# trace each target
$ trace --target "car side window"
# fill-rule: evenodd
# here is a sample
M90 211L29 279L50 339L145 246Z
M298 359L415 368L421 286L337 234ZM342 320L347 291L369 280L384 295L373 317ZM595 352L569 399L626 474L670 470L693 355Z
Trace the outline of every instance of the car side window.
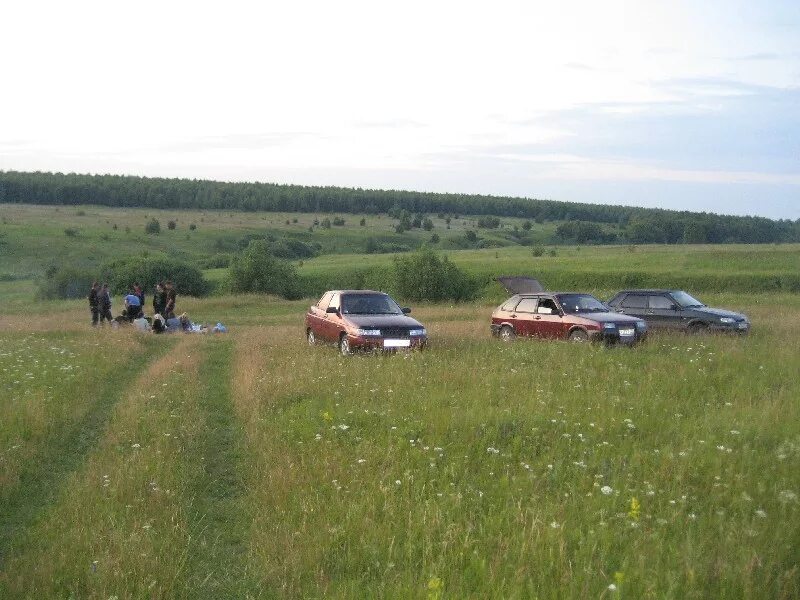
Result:
M522 298L516 308L516 312L535 313L537 304L537 298Z
M666 296L662 295L655 296L649 296L649 307L652 309L665 310L670 310L675 303L672 299Z
M328 308L334 308L338 310L339 310L340 306L340 294L336 293L334 293L329 303Z
M333 295L332 292L326 292L319 301L316 306L321 310L325 311L329 303L331 296Z
M647 308L648 302L647 296L635 294L628 294L622 302L621 306L625 308Z
M537 313L542 314L555 314L559 312L559 310L554 300L549 298L544 298L539 301Z

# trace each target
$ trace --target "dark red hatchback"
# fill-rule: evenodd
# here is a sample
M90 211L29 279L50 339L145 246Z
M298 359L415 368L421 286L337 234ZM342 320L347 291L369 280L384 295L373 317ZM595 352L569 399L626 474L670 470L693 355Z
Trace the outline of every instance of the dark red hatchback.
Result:
M643 340L647 334L647 327L644 320L612 312L599 300L588 294L572 293L541 293L515 294L492 313L491 332L505 340L521 336L568 340L577 342L590 341L600 341L610 344L621 344L632 345Z
M335 290L326 292L316 304L310 307L305 320L305 332L309 346L324 342L336 344L343 355L350 355L356 350L381 350L394 351L400 349L421 349L427 344L427 332L422 324L408 316L410 308L401 308L388 294L369 290Z

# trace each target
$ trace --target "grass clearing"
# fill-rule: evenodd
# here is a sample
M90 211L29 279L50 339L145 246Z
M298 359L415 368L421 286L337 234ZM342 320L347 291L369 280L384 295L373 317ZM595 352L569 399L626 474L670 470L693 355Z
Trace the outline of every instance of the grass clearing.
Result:
M749 337L655 335L642 347L618 349L524 340L505 345L489 336L489 314L501 294L496 289L472 304L412 306L431 334L431 349L421 353L342 358L333 347L307 348L301 333L308 300L291 302L255 295L178 299L193 320L226 323L232 332L219 336L140 336L130 330L90 330L84 301L26 305L0 300L0 388L5 418L0 424L0 467L16 501L0 486L0 515L15 514L0 568L0 597L153 598L193 597L614 598L800 597L800 296L786 291L756 293L710 287L699 296L708 303L748 313L754 326ZM790 274L799 254L796 247L689 249L565 249L551 271L600 274L650 268L656 279L672 272ZM528 272L539 263L517 249L451 254L473 273ZM47 494L32 495L39 507L23 518L21 473L34 473ZM301 268L334 273L344 258L320 257ZM71 462L47 486L47 468L65 449ZM76 437L86 419L94 419L88 444ZM607 299L615 290L598 282L596 294ZM351 256L358 264L388 259ZM109 402L94 416L96 402Z

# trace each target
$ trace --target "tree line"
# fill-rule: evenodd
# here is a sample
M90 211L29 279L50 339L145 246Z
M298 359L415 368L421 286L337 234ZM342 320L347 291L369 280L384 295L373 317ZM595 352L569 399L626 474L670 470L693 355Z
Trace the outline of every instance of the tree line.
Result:
M774 220L761 217L745 217L612 205L600 205L511 197L275 184L270 183L226 182L190 179L147 178L134 176L69 174L38 172L0 171L0 203L67 205L91 204L115 207L136 207L185 209L372 214L396 212L400 209L419 214L478 215L526 218L538 223L549 221L603 224L616 227L620 232L618 239L638 243L721 243L725 242L760 243L800 241L800 221ZM583 225L573 225L571 230L561 232L590 243L609 242L607 230L595 238L591 229Z

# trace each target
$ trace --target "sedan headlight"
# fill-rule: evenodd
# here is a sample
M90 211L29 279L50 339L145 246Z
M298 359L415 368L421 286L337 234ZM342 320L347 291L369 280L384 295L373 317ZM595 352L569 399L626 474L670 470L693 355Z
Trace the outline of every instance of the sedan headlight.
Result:
M382 335L380 329L362 329L360 328L356 330L356 334L361 337L373 337Z
M409 331L410 336L417 337L426 336L426 330L425 328L422 328L418 329L413 329Z
M722 317L721 319L720 317L720 322L723 323L730 324L735 322L735 320L734 318L726 317Z
M647 327L646 323L643 321L637 321L635 324L636 328L640 330L645 330Z

